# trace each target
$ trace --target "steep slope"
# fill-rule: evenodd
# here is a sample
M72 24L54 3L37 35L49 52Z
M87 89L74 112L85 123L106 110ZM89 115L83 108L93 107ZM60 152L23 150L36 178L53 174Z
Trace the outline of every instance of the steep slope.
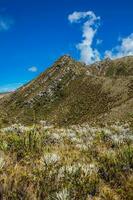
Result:
M21 120L25 122L33 122L35 119L35 115L41 119L47 117L50 113L50 111L54 109L59 102L59 99L62 99L63 93L63 88L65 87L73 80L78 76L80 76L85 73L87 71L85 67L80 63L75 61L71 58L68 56L63 56L50 68L43 73L36 79L25 85L9 96L1 99L0 105L1 103L0 109L2 113L1 115L6 124L8 120L5 116L9 117L11 122L17 120L15 119Z
M48 120L60 125L64 125L81 123L86 121L100 123L117 120L128 120L132 121L133 113L133 57L128 57L112 61L108 59L105 60L87 67L83 64L74 60L68 56L63 56L50 68L36 79L25 85L9 96L1 99L0 103L1 119L1 124L13 123L17 121L27 124L42 120Z

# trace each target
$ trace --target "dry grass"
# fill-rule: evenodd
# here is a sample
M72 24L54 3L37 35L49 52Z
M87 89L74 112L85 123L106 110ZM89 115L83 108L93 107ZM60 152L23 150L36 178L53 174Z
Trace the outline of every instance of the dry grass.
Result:
M45 200L72 200L87 200L91 199L98 200L132 200L133 198L133 133L128 124L123 125L117 124L109 127L99 128L91 127L87 125L79 126L72 126L68 128L56 128L52 126L47 126L42 124L30 127L25 127L21 125L13 125L12 127L1 129L0 140L0 197L4 200Z

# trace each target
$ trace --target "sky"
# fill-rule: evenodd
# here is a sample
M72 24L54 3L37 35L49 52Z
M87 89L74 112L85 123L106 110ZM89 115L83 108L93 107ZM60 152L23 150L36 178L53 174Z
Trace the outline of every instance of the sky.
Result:
M0 0L0 92L12 91L34 78L55 62L59 57L65 54L69 54L74 58L88 64L99 61L107 57L114 59L124 56L133 55L133 0L65 0Z

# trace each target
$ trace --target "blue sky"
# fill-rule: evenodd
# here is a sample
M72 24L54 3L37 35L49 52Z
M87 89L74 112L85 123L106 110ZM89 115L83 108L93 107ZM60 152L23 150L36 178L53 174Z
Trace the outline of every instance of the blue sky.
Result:
M64 54L69 54L76 59L88 63L88 64L104 58L104 57L109 56L114 59L115 58L133 54L133 1L131 0L77 0L4 0L0 0L0 92L12 90L35 77L49 66L59 57Z

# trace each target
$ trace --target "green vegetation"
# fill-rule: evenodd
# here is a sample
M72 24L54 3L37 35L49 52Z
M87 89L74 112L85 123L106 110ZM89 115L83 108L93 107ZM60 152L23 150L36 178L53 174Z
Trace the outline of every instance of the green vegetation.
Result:
M91 127L86 124L79 126L71 126L67 128L57 128L50 125L48 126L42 121L40 125L29 127L25 127L19 124L13 125L7 128L1 129L0 140L0 193L1 199L20 200L54 200L52 199L61 200L78 200L76 199L85 200L93 199L96 200L133 200L133 133L128 124L122 125L118 124L102 128Z
M110 60L106 60L92 65L88 67L78 62L67 56L63 56L54 65L36 79L25 85L12 94L6 96L0 100L0 124L4 126L15 123L22 123L26 125L34 124L36 115L36 121L47 120L52 122L61 126L65 126L73 124L78 124L86 122L98 123L101 124L107 122L112 122L119 119L121 121L133 121L132 115L133 113L133 80L132 71L133 57L128 57L112 61Z
M0 200L93 200L133 200L133 96L133 57L127 57L113 61L108 59L94 64L88 67L81 63L75 61L68 56L63 56L50 68L37 78L23 86L13 93L0 95Z

